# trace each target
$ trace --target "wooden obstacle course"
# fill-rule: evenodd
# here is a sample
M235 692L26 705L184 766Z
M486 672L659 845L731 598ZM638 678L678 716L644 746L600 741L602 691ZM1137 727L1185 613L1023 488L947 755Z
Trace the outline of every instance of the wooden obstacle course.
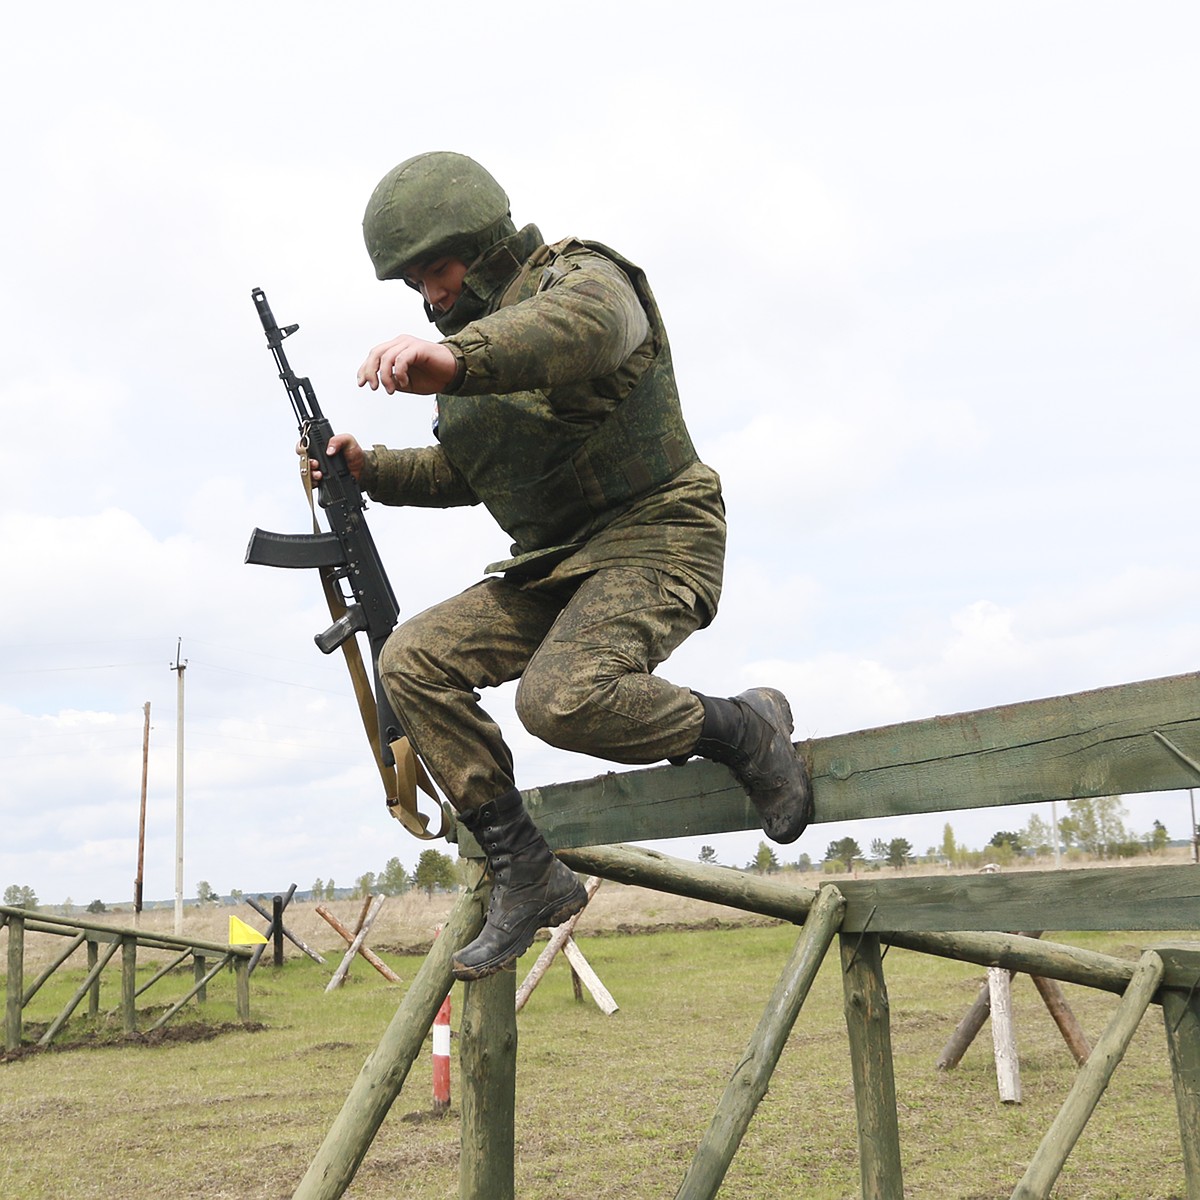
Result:
M23 1010L53 973L63 966L81 945L87 945L88 971L81 985L39 1039L39 1045L49 1045L86 996L89 1001L89 1016L98 1016L101 973L119 949L121 953L121 997L119 1005L125 1034L138 1032L136 999L190 956L193 962L193 986L150 1025L148 1031L162 1027L193 998L203 1002L208 984L225 967L234 968L237 1011L240 1021L250 1020L249 979L250 949L118 927L87 920L54 916L0 905L0 927L8 928L5 1022L5 1049L12 1052L22 1045ZM27 988L24 982L24 948L26 932L44 933L69 938L69 943ZM137 953L139 948L176 951L176 958L160 970L146 983L137 987ZM209 959L217 960L210 968Z
M758 828L752 808L727 769L705 761L620 773L526 792L526 803L562 859L576 871L788 919L804 927L766 1012L741 1059L677 1196L700 1200L715 1197L827 948L838 936L857 1115L862 1195L873 1200L901 1200L904 1186L882 952L889 945L1120 993L1118 1011L1014 1194L1024 1200L1046 1195L1146 1008L1158 1003L1166 1016L1189 1200L1200 1198L1200 944L1162 947L1134 962L994 929L1041 928L1049 911L1061 929L1200 929L1200 865L844 882L814 891L611 843ZM800 747L810 761L818 816L828 821L1185 788L1198 782L1193 763L1200 758L1200 676L1195 674L817 740ZM297 1200L333 1200L343 1194L403 1082L451 979L450 957L480 929L488 895L482 879L465 892L293 1196ZM461 1200L509 1200L513 1195L514 976L507 973L466 986L461 1046L465 1087L459 1180Z

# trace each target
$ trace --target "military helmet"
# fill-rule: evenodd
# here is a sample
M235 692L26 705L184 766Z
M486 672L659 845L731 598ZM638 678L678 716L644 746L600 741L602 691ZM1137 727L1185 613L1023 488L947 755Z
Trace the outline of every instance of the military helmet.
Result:
M445 151L424 153L405 160L386 174L371 194L363 219L364 239L379 280L399 278L406 265L449 253L471 263L479 254L512 230L508 197L490 173L466 155Z

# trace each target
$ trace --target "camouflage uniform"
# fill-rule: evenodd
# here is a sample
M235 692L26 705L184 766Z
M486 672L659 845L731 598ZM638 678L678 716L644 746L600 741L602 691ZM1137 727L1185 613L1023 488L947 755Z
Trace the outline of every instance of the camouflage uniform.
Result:
M400 451L377 446L368 454L362 482L379 503L444 507L482 502L513 538L512 558L486 568L496 575L399 626L380 659L381 675L398 715L436 780L459 810L476 810L514 786L512 756L475 690L520 678L516 710L527 730L556 746L630 764L689 755L700 737L705 711L697 696L652 674L689 633L712 620L720 596L726 525L718 476L696 459L678 406L668 344L654 300L640 271L605 247L571 240L547 248L534 225L500 240L471 265L460 300L436 322L459 363L454 385L437 398L436 446Z

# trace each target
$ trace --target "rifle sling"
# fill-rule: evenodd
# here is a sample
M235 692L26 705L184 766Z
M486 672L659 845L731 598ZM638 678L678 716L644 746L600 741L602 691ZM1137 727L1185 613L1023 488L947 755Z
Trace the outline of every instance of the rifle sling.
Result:
M356 636L351 635L341 645L363 723L383 785L389 814L399 821L409 833L421 840L432 840L446 836L448 822L430 778L407 737L403 736L389 745L396 765L388 767L382 754L376 701L363 661ZM319 568L319 574L331 617L335 623L346 613L346 606L337 584L333 568ZM316 517L308 453L301 454L301 475L311 513L314 533L322 532ZM439 815L439 828L432 833L429 828L430 818L417 809L417 788L433 800Z

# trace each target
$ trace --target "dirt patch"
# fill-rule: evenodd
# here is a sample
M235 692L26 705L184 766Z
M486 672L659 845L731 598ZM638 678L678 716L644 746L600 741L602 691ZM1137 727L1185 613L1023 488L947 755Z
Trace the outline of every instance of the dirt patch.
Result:
M26 1023L23 1033L32 1041L14 1050L0 1052L0 1064L28 1057L34 1054L70 1050L137 1046L149 1048L165 1045L206 1042L230 1032L256 1033L265 1030L266 1026L259 1022L213 1022L192 1021L171 1024L152 1031L131 1033L103 1028L86 1031L69 1039L57 1040L44 1047L36 1044L47 1028L46 1024Z

